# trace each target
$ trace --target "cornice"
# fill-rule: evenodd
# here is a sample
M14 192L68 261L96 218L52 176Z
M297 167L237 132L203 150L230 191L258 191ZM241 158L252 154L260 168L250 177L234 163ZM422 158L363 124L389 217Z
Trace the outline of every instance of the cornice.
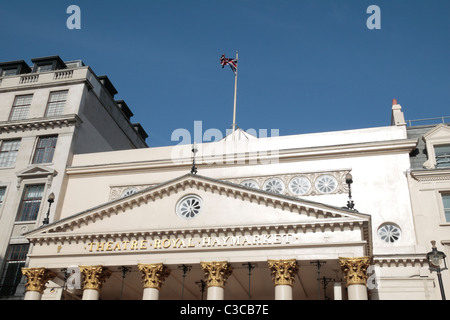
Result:
M419 253L417 254L404 254L382 255L373 255L373 264L381 267L386 266L390 267L394 266L396 267L419 266L421 267L429 265L426 257L426 253Z
M367 225L367 221L363 220L330 219L314 222L304 222L284 224L258 225L241 225L221 227L216 226L195 228L177 229L141 230L136 230L112 232L85 233L52 232L33 235L27 237L32 244L56 244L66 242L74 242L99 240L108 239L135 239L151 237L151 238L170 237L183 237L191 235L210 236L245 234L266 234L272 231L282 234L294 233L321 232L331 231L333 232L365 228Z
M259 150L244 153L228 154L221 155L225 163L216 163L218 156L206 156L198 154L200 161L195 164L199 169L204 165L210 167L212 163L217 168L222 167L251 164L262 164L312 160L331 159L342 157L350 157L402 153L408 153L416 148L418 139L401 139L397 140L380 141L340 145L299 148L276 150ZM145 170L170 170L186 168L192 165L192 158L167 159L167 158L148 161L127 162L102 164L83 166L74 166L67 168L67 174L72 175L79 174L104 173L122 171ZM233 159L232 163L228 160Z
M420 182L427 181L439 181L450 180L450 168L446 169L438 169L416 170L411 170L410 173L412 177L416 180Z
M53 117L47 117L27 119L12 121L0 122L0 133L21 132L34 130L47 129L51 128L52 129L73 126L77 126L83 122L78 115L74 114L68 114L70 115L65 115Z

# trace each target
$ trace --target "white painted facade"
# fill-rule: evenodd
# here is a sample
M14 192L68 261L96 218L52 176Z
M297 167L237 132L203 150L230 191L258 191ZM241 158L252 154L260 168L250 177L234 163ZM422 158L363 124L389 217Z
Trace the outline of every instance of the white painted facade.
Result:
M409 191L410 152L417 147L417 139L408 139L400 105L393 105L393 126L301 135L246 139L244 134L234 141L228 137L222 141L200 144L196 156L197 174L190 174L192 163L191 145L187 145L76 155L67 171L67 192L56 222L26 235L34 245L29 257L29 267L50 269L59 275L50 285L57 299L62 293L63 277L60 269L82 265L101 265L112 271L112 275L104 284L98 299L140 299L147 296L140 280L139 264L164 264L172 271L159 291L158 299L179 299L182 291L185 299L202 299L197 283L203 278L201 263L205 261L225 261L235 268L224 288L219 290L220 299L271 299L286 296L296 299L344 299L354 297L385 300L394 299L440 299L434 276L429 273L426 259L427 245L418 240ZM342 257L369 257L371 261L370 275L367 281L367 293L364 287L350 286L347 290L339 262ZM273 285L267 263L274 259L294 259L299 267L292 289ZM177 215L177 204L187 196L198 196L202 202L201 212L191 220ZM312 187L302 196L296 195L289 186L292 178L307 177ZM387 225L394 226L401 235L388 243L379 236L379 229ZM348 198L348 188L344 180L347 173L353 175L352 194L357 212L345 208ZM279 179L284 187L280 194L263 190L270 179ZM331 280L325 291L318 290L317 262L322 263L320 276ZM336 184L324 193L319 183L325 174ZM186 282L180 267L187 265L192 268ZM251 276L252 285L248 286L248 263L256 266ZM119 268L125 266L132 271L123 279ZM82 291L73 290L71 298L82 298ZM249 180L253 180L255 188L243 186ZM52 298L48 288L43 298Z

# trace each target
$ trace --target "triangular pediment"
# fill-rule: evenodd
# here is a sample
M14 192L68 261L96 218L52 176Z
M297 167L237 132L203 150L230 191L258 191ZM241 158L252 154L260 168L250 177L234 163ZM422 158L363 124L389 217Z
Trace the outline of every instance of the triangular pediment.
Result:
M345 209L287 196L280 195L198 175L189 174L162 184L151 187L129 196L109 202L60 220L35 230L26 235L30 240L72 237L112 234L158 234L181 233L194 230L250 230L255 229L262 230L314 229L314 232L319 231L349 228L359 228L370 238L370 216ZM202 202L201 212L192 219L177 214L177 206L185 196L198 196Z
M57 173L56 170L44 166L34 165L26 168L15 173L20 178L30 177L47 176L51 175L52 176L56 176Z
M448 125L444 124L440 124L435 127L423 135L423 140L426 142L431 140L440 139L450 139L450 128Z

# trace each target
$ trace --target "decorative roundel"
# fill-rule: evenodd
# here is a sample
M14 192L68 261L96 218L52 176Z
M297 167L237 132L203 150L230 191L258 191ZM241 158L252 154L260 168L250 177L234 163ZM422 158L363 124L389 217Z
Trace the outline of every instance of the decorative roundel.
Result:
M138 192L139 191L135 188L129 188L127 189L122 193L121 198L127 197Z
M284 192L285 186L282 180L277 178L271 178L266 181L263 186L263 190L266 191L275 193L280 194Z
M202 199L199 197L195 195L190 195L181 199L178 203L176 207L176 211L177 215L183 218L190 219L194 218L196 216L200 213L202 206Z
M321 175L316 179L315 184L316 189L320 192L324 194L331 193L335 191L337 189L338 185L336 178L330 175Z
M401 231L399 227L394 224L383 224L378 230L378 235L380 239L388 243L393 243L399 240L399 239L401 235Z
M310 190L311 186L310 180L305 177L294 177L294 178L290 180L288 187L291 192L296 195L302 195L306 194Z
M258 184L255 180L246 180L241 183L242 186L258 189L259 189L259 185Z

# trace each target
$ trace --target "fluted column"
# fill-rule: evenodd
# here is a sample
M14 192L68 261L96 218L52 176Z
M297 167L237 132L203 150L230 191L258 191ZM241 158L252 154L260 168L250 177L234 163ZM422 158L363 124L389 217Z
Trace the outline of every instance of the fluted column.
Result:
M40 300L44 291L46 287L46 283L54 278L55 278L56 274L49 270L44 268L22 268L22 274L26 276L27 280L26 287L26 292L23 300Z
M201 266L205 274L206 281L207 287L207 300L224 300L224 290L225 284L229 276L232 274L233 270L232 266L226 261L219 262L201 262Z
M272 275L272 279L274 283L275 289L275 300L292 300L292 289L298 269L297 263L295 259L290 259L288 260L268 260L268 264Z
M371 259L368 257L360 257L358 258L339 258L341 268L344 273L344 279L346 280L346 284L348 292L348 300L368 300L367 289L367 269L370 265Z
M96 266L79 266L80 272L84 275L83 288L83 293L82 300L98 300L100 295L100 291L104 282L111 276L112 272L106 268L100 265Z
M170 269L169 269L161 263L159 264L138 264L138 268L142 273L142 277L144 289L143 294L143 300L159 300L159 291L163 282L170 274Z

